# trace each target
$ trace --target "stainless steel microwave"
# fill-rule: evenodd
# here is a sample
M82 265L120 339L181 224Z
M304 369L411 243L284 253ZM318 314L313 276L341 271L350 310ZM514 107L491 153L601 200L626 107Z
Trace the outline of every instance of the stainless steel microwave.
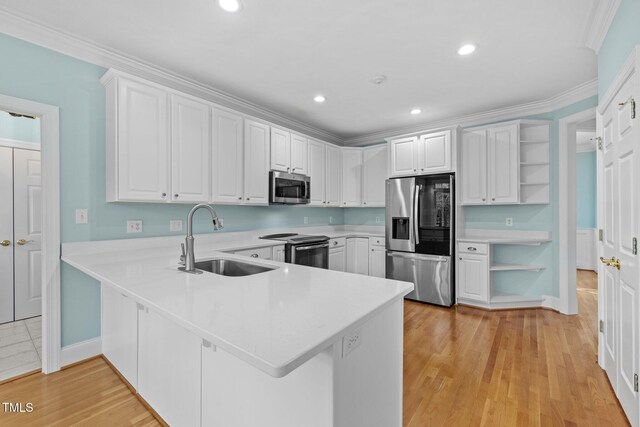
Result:
M269 178L269 204L308 204L310 201L310 177L305 175L275 171L270 171Z

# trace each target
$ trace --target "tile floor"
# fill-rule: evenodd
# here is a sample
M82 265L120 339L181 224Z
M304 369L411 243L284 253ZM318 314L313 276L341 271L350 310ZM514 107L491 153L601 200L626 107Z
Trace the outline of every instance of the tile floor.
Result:
M28 319L0 325L0 381L31 371L41 368L42 327L41 316Z

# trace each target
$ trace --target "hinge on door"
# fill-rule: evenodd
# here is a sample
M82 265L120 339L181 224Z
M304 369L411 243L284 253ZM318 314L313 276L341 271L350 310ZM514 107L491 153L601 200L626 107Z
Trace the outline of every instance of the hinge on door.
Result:
M634 391L637 392L638 392L639 387L638 384L638 374L634 374Z
M637 238L635 237L633 237L632 242L632 252L635 256L637 253Z
M598 232L598 239L599 241L603 241L604 236L603 229L599 229Z
M636 103L634 98L632 97L630 97L627 101L619 103L618 105L621 106L623 106L630 102L631 104L631 119L635 119L636 117Z
M601 137L596 137L595 139L597 143L597 148L602 151L603 150L603 146L602 139Z
M604 322L605 321L601 320L599 322L599 330L600 332L604 332Z

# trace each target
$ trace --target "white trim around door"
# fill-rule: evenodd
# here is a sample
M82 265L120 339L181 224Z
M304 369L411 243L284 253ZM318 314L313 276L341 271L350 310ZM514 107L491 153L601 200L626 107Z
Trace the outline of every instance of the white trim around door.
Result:
M0 94L0 110L22 113L39 117L41 121L42 190L42 300L42 371L46 374L60 370L61 325L60 304L60 223L59 170L59 111L58 107L3 95Z

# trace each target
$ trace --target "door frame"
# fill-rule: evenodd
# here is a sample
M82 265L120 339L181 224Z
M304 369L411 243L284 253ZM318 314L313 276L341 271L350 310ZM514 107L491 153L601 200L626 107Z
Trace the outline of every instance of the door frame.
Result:
M42 329L42 372L46 374L60 370L61 330L60 291L60 194L59 167L59 107L0 94L0 109L36 116L40 118L41 128L42 182Z
M564 314L577 314L578 310L577 299L576 270L576 229L577 225L576 216L576 132L578 123L596 117L597 107L592 107L559 120L559 255L559 282L560 312Z

